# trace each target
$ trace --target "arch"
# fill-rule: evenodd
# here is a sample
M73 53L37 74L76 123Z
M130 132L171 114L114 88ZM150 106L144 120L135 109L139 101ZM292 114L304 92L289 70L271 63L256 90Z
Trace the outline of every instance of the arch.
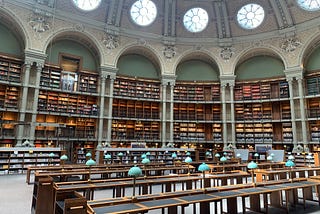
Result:
M43 50L45 50L49 49L51 45L55 42L64 40L68 40L76 42L81 44L87 48L92 54L96 59L96 64L98 65L102 65L104 64L103 51L103 50L95 36L87 32L84 32L74 31L74 29L62 29L51 34L44 43Z
M318 48L320 48L320 35L319 33L315 33L314 35L309 38L307 43L303 47L300 53L299 58L299 64L300 64L302 68L306 68L305 65L309 59L310 55Z
M25 26L12 11L8 8L7 7L4 11L1 6L0 9L0 16L1 24L2 24L6 27L11 30L12 33L16 36L17 36L17 40L18 40L22 49L23 50L28 49L30 45L30 42Z
M173 67L175 72L175 75L177 75L176 73L179 65L184 62L191 60L199 60L207 63L210 65L212 65L217 68L217 72L221 75L221 70L222 66L219 63L219 62L209 51L205 50L193 51L195 50L189 50L184 53L177 59Z
M160 78L163 72L163 68L162 66L164 62L162 62L160 57L157 54L156 50L152 48L149 46L143 46L135 44L130 44L130 45L124 48L115 56L114 61L115 59L114 64L116 68L117 66L120 58L125 55L131 55L131 54L135 55L135 54L143 56L152 62L152 63L159 72L159 78Z
M184 61L178 65L176 72L176 80L179 81L219 81L219 72L217 67L216 64L209 64L208 62L198 59L189 59L191 60Z
M235 59L236 64L233 64L233 74L236 75L236 68L245 61L255 56L268 56L273 57L279 59L284 65L284 69L288 68L288 66L285 60L285 57L278 51L269 47L262 47L254 48L250 47L252 48L245 49L239 53Z

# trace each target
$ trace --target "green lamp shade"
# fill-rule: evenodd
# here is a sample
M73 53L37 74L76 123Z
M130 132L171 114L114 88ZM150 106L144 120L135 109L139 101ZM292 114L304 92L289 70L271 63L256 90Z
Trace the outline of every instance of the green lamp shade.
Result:
M96 162L92 159L88 159L90 160L86 161L86 165L89 166L97 165L96 164Z
M177 154L175 153L174 153L170 156L173 158L177 158Z
M211 152L207 151L205 155L207 156L211 156Z
M49 157L52 158L56 155L55 154L51 152L50 154L49 152Z
M270 156L274 157L276 155L273 153L271 153Z
M223 155L226 156L227 154L227 152L224 152Z
M199 165L198 170L199 171L203 172L206 171L210 171L210 167L205 163L201 163L203 164Z
M239 157L237 158L241 157L241 155L239 152L237 155L236 153L236 157Z
M272 161L273 159L273 158L270 154L268 157L267 155L267 160Z
M185 163L191 163L192 162L192 158L190 157L186 157L185 159Z
M260 154L256 153L255 152L254 157L259 157L259 155Z
M150 160L148 158L144 158L141 162L142 164L146 165L150 163Z
M149 156L150 156L150 152L147 152L146 155Z
M294 167L295 165L295 164L292 160L288 160L285 164L286 167Z
M91 152L87 152L89 153L86 153L86 157L92 157L92 156Z
M105 159L111 159L111 155L109 154L107 154L103 157L105 157Z
M138 176L142 175L142 171L139 167L135 166L133 167L131 167L128 172L128 175L131 176L137 177Z
M186 155L189 156L192 154L190 152L186 152Z
M121 152L120 151L117 155L120 157L122 157L124 154Z
M68 160L68 159L67 155L62 155L60 158L60 160L64 160L62 161Z
M294 160L295 159L293 155L289 155L288 158L288 160Z
M228 159L224 156L220 158L221 163L222 162L226 162L227 160Z
M248 162L247 168L250 169L255 169L259 166L254 162L252 160L249 164Z
M141 157L142 159L146 158L147 155L146 154L142 154Z
M217 153L216 152L215 157L219 158L221 156L219 155L221 154Z

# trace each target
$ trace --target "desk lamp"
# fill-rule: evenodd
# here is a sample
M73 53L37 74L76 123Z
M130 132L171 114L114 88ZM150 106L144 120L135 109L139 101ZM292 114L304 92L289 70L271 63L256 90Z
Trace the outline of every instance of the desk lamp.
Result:
M91 167L97 164L96 163L93 159L90 158L87 162L86 160L86 166L89 166L89 173L88 182L92 181L91 180Z
M205 189L205 173L206 171L210 171L210 167L205 163L201 163L203 164L199 165L198 170L199 171L203 173L203 189Z
M147 176L147 165L150 164L150 160L148 158L144 158L141 162L144 166L145 172L144 178L148 177Z
M53 161L53 159L55 155L52 151L50 154L49 152L49 165L51 165Z
M109 163L110 165L110 161L112 157L110 154L106 154L104 157L106 161L107 166ZM108 166L107 167L108 169Z
M190 157L186 157L185 159L185 163L187 163L188 169L188 175L190 175L190 166L189 168L191 161L192 163L192 158Z
M214 155L217 160L217 164L219 165L219 161L220 155L221 154L217 153Z
M135 166L133 167L131 167L128 172L128 175L133 177L133 195L132 200L133 200L137 199L135 197L135 191L136 181L136 177L140 176L142 174L142 170L139 167Z
M224 164L227 160L228 159L224 156L220 158L220 162L222 162L223 166L223 173L225 173L225 168Z
M272 169L272 165L271 164L273 160L273 156L272 155L268 155L267 157L267 161L271 162L270 163L270 171Z
M308 161L308 166L311 167L311 163L312 155L309 153L306 157L306 158Z
M241 162L241 154L239 153L237 153L236 156L238 160L238 164L242 163Z
M124 154L121 152L120 151L117 155L120 159L120 163L118 164L122 164L122 162Z
M254 161L250 161L252 162L248 163L247 168L250 169L251 169L252 179L253 186L255 186L256 185L254 179L254 169L258 168L257 162L256 164Z
M64 154L64 156L63 154L60 158L62 165L62 171L64 171L64 169L65 161L68 160L68 156Z
M289 179L292 183L293 180L292 179L292 169L295 165L295 164L292 160L288 160L285 164L286 167L290 167L289 178Z

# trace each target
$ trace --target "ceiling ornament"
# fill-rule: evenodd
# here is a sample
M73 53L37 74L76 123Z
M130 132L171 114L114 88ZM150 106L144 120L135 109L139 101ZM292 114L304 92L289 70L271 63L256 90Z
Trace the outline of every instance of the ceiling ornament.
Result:
M302 45L301 41L298 38L294 37L290 37L285 39L281 42L280 47L284 52L291 52L295 51L298 47Z
M220 57L226 61L230 60L232 57L234 53L234 48L229 47L225 47L221 49L220 53Z
M54 0L37 0L37 3L44 5L45 5L52 8L54 5Z
M120 44L118 36L106 33L102 41L102 42L108 50L112 50L117 48Z
M176 49L174 45L165 45L164 47L163 54L167 59L171 59L175 57L174 56L176 55Z
M40 14L35 14L30 20L28 23L30 25L34 32L39 34L47 31L50 30L50 25L48 19L49 18L45 16Z
M75 31L84 32L85 27L84 26L83 24L79 23L78 23L73 26L73 27Z

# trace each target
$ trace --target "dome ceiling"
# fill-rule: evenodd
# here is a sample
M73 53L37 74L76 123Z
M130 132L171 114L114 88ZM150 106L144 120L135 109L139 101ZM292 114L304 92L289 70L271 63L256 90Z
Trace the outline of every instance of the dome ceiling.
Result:
M320 0L226 0L153 0L150 5L155 9L155 13L150 13L151 9L149 11L142 8L145 0L140 0L137 7L137 0L93 0L93 9L88 11L78 8L75 2L83 5L84 0L56 0L54 7L56 8L55 13L57 17L62 16L91 25L92 27L101 28L109 32L140 38L141 33L146 38L160 39L177 42L194 42L194 38L204 41L223 43L227 43L252 39L293 35L300 30L304 30L316 26L320 21L320 13L318 9L320 6ZM202 26L189 30L184 25L187 19L191 27L191 21L198 21L204 17L208 22ZM252 3L258 5L264 12L263 16L253 13L259 10L242 7ZM207 16L193 11L194 17L189 16L185 17L187 12L194 8L198 8L206 10ZM257 22L257 20L262 22L256 26L250 27L251 22ZM139 24L143 19L142 15L145 15L145 22L140 25ZM131 18L130 13L135 12L135 18ZM242 23L237 20L242 19ZM96 3L100 4L96 7Z

